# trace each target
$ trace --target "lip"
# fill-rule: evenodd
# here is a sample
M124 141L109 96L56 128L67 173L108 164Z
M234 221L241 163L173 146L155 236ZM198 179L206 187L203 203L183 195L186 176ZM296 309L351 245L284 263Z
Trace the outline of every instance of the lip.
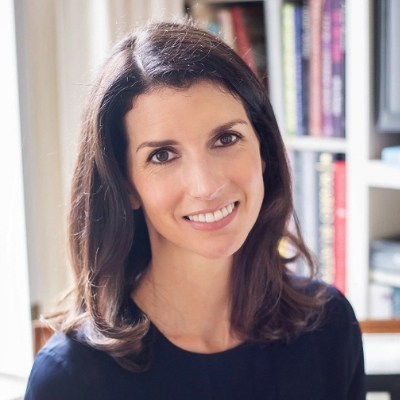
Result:
M233 210L230 214L223 218L217 221L213 222L207 222L193 221L187 218L183 219L194 228L199 230L206 231L211 231L221 229L228 225L236 216L239 206L239 202L234 202L235 206ZM224 207L224 206L211 210L206 210L199 212L191 214L189 215L206 214L204 213L214 212ZM226 205L231 204L230 202Z

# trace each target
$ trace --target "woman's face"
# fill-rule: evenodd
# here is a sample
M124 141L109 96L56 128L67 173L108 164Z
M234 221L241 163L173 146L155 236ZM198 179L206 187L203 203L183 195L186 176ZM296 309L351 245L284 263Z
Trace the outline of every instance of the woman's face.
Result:
M166 87L158 88L133 100L133 108L126 114L125 121L128 139L128 175L132 208L142 207L148 227L153 254L157 252L188 252L213 259L231 256L241 247L258 217L264 194L263 174L263 163L260 156L259 142L244 109L242 103L221 87L208 82L201 82L183 90Z

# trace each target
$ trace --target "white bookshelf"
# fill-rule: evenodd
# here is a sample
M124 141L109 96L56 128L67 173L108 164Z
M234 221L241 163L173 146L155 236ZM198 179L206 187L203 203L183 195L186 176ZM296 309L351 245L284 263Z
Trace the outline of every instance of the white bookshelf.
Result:
M285 144L287 148L300 151L327 151L335 153L347 153L347 141L342 138L318 138L307 136L303 137L285 137Z
M400 190L400 167L388 165L384 163L380 160L369 160L366 165L366 173L367 185L371 187L384 188L398 190Z
M326 151L345 154L347 163L347 288L347 295L355 310L357 317L361 320L368 318L369 254L369 242L378 237L400 232L400 168L388 166L375 159L386 141L373 133L373 20L373 1L346 0L346 106L346 139L338 138L288 137L283 133L284 141L288 149L300 151ZM281 31L280 20L282 0L263 0L264 7L270 89L270 96L279 125L284 133L283 121L284 117L281 45ZM217 0L196 1L199 6L222 3ZM235 3L235 1L224 1L224 3Z

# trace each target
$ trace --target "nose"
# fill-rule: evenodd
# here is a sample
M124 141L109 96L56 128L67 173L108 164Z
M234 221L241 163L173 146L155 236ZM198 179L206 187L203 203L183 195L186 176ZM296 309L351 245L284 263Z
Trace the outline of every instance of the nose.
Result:
M186 187L189 195L194 198L200 198L208 200L212 200L218 196L222 189L225 182L223 168L212 156L203 155L199 155L194 158L190 158L184 167L183 178Z

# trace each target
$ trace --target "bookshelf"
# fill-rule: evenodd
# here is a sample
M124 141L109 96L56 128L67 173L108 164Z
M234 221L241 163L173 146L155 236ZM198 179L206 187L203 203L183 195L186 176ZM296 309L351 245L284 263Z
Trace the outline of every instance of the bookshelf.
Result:
M374 129L374 44L373 40L374 2L370 0L361 3L355 0L346 0L345 47L346 51L345 66L346 81L345 92L346 138L332 138L301 136L290 136L285 134L285 113L284 104L282 52L282 28L281 24L282 0L242 1L195 0L186 2L186 6L194 10L193 15L207 16L207 7L229 7L237 4L256 3L263 9L264 19L270 96L287 148L299 152L308 151L338 153L344 154L346 158L347 172L346 186L347 196L346 259L346 294L352 304L359 320L368 320L369 288L369 243L374 239L400 233L400 167L387 166L379 160L380 152L387 145L400 144L400 135L392 134L386 135L376 133ZM202 9L202 14L197 12Z

